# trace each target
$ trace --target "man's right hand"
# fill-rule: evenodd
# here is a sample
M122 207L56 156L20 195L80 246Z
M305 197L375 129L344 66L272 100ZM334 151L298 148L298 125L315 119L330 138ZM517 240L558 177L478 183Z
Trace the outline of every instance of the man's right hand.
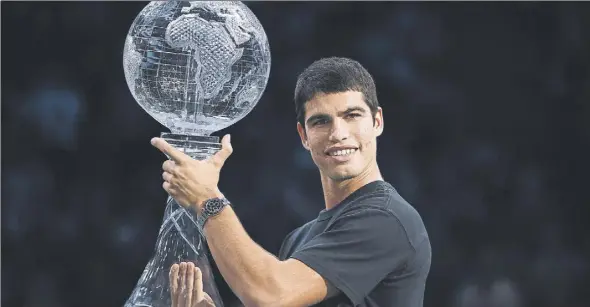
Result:
M172 303L172 307L215 307L214 303L210 296L205 292L203 290L202 271L191 262L180 262L182 263L172 265L169 275L171 299Z

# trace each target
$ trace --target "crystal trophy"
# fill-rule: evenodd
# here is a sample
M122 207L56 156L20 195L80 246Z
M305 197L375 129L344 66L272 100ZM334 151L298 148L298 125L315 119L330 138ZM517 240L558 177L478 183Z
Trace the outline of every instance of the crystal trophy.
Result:
M133 97L142 108L171 132L161 132L161 137L176 148L195 159L206 159L221 148L219 137L210 135L241 120L255 107L266 87L270 71L270 51L267 36L259 21L250 9L241 2L213 1L151 1L136 17L127 35L124 48L123 61L126 80ZM208 250L205 239L197 228L195 213L177 204L172 198L168 197L162 224L160 228L154 254L146 266L124 307L146 306L155 307L170 307L169 271L173 264L191 261L202 271L204 291L209 295L218 307L223 305L217 289L207 256Z

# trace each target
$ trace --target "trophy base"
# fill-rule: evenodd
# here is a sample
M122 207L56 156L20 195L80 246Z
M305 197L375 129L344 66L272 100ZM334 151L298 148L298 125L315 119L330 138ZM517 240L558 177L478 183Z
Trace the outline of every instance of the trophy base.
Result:
M206 136L182 134L178 134L163 132L160 137L177 149L194 159L199 160L204 160L211 156L221 149L221 144L218 136Z

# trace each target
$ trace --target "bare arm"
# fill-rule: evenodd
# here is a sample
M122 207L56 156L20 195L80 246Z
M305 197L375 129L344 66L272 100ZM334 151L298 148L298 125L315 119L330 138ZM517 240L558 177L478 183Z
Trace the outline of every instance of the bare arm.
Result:
M254 242L245 231L232 208L228 205L219 215L209 218L204 229L208 244L214 259L225 280L240 299L247 306L308 306L317 303L338 292L332 287L316 272L298 260L292 259L281 261Z

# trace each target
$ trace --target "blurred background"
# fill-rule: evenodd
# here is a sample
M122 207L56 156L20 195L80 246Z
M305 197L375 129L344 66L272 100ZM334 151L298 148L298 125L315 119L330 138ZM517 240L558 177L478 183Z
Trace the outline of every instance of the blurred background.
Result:
M251 238L276 255L284 235L317 215L324 205L318 171L298 140L292 96L297 75L316 59L329 56L346 56L360 61L374 76L385 119L385 131L379 140L378 160L385 178L421 213L432 240L433 260L426 291L425 306L435 307L568 307L589 306L590 241L588 237L590 149L590 3L578 3L274 2L246 2L266 29L272 52L271 76L264 96L248 117L217 134L231 133L234 152L224 168L220 187L236 204L236 210ZM123 306L152 254L167 196L161 188L161 165L165 157L149 144L150 138L167 130L140 108L127 88L122 65L123 44L132 21L148 2L1 2L2 196L2 306ZM237 300L218 274L218 287L227 306L238 306Z

